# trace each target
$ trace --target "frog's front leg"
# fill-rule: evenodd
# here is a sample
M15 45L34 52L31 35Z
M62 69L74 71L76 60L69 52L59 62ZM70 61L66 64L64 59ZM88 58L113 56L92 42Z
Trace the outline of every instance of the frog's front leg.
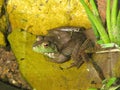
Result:
M74 60L72 64L71 62L71 64L68 68L68 69L74 67L80 68L79 67L85 62L81 59L83 58L79 55L79 51L81 44L79 43L78 42L75 46L71 56L72 59Z
M86 39L83 43L84 44L81 44L78 42L75 47L72 53L72 54L71 58L72 57L74 61L71 65L70 68L76 66L78 68L85 62L84 55L85 53L86 55L85 50L91 46L90 44L92 44L90 39Z
M72 52L74 48L73 49L74 43L74 41L70 41L66 46L67 47L65 47L61 50L62 51L57 54L55 54L55 58L51 60L53 61L51 62L62 63L63 63L69 60L70 60Z
M62 54L58 54L54 56L56 57L49 61L56 63L63 63L69 60L70 60L70 56L67 56L61 53Z

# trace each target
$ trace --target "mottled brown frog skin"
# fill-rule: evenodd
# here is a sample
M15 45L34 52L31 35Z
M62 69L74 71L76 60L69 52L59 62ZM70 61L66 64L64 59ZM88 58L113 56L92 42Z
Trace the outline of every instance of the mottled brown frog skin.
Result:
M41 53L53 59L50 61L57 63L63 63L71 59L71 57L74 61L75 62L71 65L74 66L75 66L79 67L83 62L81 55L78 54L81 54L77 52L79 52L83 53L81 52L87 47L84 47L84 45L88 45L89 41L88 37L87 37L84 29L83 28L75 27L59 27L61 28L57 28L50 30L49 30L48 34L45 36L37 36L37 40L36 41L33 45L33 50L39 53Z

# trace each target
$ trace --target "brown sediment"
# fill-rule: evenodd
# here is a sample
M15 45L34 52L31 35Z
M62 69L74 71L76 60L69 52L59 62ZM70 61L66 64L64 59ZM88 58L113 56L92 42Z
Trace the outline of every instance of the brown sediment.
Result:
M26 81L25 81L20 73L18 64L17 63L16 59L13 53L11 52L13 51L7 51L3 48L0 48L0 80L4 82L8 82L10 84L19 88L30 90L30 88Z

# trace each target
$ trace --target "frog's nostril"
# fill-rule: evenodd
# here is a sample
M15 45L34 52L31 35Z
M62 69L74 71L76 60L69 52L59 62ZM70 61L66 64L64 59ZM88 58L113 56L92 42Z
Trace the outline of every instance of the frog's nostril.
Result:
M38 38L36 38L36 41L40 41L40 39Z
M43 36L37 36L36 39L36 41L40 41L43 40Z

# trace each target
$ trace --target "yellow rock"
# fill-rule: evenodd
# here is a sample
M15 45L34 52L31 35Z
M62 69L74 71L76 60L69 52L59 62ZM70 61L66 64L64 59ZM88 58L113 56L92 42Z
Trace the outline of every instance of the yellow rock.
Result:
M1 15L0 20L0 48L2 45L2 47L6 45L5 38L3 34L4 32L5 34L6 26L6 19L5 15L2 15L2 10L1 12L2 8L1 10L3 4L3 0L1 0L0 3L0 17Z
M6 17L4 11L2 7L3 7L3 1L5 0L0 0L0 31L4 33L5 33L7 25L6 23L7 23ZM2 10L3 10L3 11L2 12Z
M0 17L0 31L4 33L6 32L6 26L7 28L6 20L6 16L4 14L1 19Z
M17 28L21 28L26 30L34 34L46 34L47 32L47 30L57 27L64 26L78 26L82 27L90 28L90 23L88 19L84 9L80 3L79 0L20 0L22 1L16 0L9 0L8 3L7 9L9 14L10 20L13 30Z
M0 46L5 46L6 45L4 35L3 36L2 32L0 32Z

